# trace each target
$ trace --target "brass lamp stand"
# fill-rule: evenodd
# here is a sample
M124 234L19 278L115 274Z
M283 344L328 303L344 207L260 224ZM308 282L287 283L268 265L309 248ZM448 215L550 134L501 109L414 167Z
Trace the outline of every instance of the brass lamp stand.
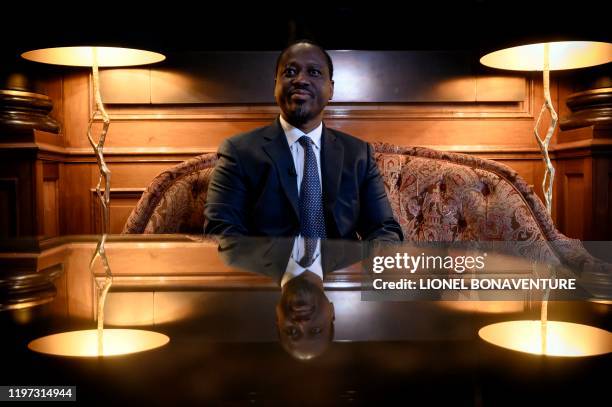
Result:
M103 341L104 309L105 300L112 283L112 272L106 255L105 246L107 235L110 231L110 196L111 172L104 158L104 146L110 123L110 118L104 107L100 91L99 67L121 67L151 64L165 60L165 55L149 51L125 48L88 46L80 47L65 47L41 49L26 52L22 54L23 58L37 62L58 65L68 66L91 67L95 106L88 123L87 138L94 152L99 172L99 176L96 188L96 192L102 208L102 234L89 264L89 269L92 274L97 260L99 258L105 273L105 279L103 285L96 284L99 291L99 296L97 312L97 329L98 355L104 355ZM92 129L95 120L99 115L102 119L103 126L96 142L92 135Z

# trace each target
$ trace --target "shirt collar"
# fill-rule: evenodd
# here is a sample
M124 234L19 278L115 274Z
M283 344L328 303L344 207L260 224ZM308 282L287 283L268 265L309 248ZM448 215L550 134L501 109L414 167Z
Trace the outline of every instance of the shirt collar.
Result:
M305 133L301 130L295 127L290 124L280 115L280 123L282 127L287 138L288 143L290 147L302 136L305 135L309 137L317 148L320 148L323 124L322 122L314 129L308 133Z
M291 256L290 257L284 274L281 279L281 287L282 287L291 280L297 277L307 271L310 271L316 275L323 281L323 274L321 254L321 240L317 238L313 261L311 265L305 268L300 265L298 261L304 254L306 243L303 236L299 236L295 238Z

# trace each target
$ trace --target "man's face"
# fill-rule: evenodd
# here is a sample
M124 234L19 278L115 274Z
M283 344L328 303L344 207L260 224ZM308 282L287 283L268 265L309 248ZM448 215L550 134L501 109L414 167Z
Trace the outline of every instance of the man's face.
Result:
M330 303L322 289L315 284L304 279L297 277L289 282L285 286L280 300L276 308L278 332L281 344L289 353L301 359L307 359L319 355L326 349L333 338L333 327L334 313L333 304Z
M275 99L281 110L285 119L294 126L299 127L303 126L308 127L309 124L317 124L322 120L323 110L333 95L333 82L330 78L330 74L325 55L319 48L310 44L298 43L289 48L284 54L279 62L275 82Z

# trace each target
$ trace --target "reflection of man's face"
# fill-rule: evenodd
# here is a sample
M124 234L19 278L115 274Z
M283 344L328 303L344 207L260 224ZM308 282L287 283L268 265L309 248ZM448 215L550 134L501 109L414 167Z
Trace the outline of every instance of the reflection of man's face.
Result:
M308 271L288 282L283 288L282 296L276 308L277 319L280 341L283 347L292 355L300 359L309 359L322 353L327 347L333 338L333 330L334 308L325 295L321 284L316 282L319 277Z
M322 51L317 47L306 43L298 43L289 48L283 55L278 65L278 69L276 73L275 88L274 92L276 101L282 112L283 118L293 125L300 128L307 128L317 125L322 120L323 110L333 95L333 84L331 80L326 58Z

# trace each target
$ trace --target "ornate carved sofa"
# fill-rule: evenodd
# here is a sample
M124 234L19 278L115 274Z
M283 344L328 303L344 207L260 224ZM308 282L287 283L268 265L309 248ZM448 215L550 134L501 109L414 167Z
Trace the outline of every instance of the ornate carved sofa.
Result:
M407 241L513 241L526 248L536 242L548 242L547 246L561 262L583 269L584 265L595 261L577 240L567 238L557 230L541 201L527 184L515 171L500 163L463 154L443 152L419 147L404 147L378 143L374 147L376 159L383 178L394 213L402 228ZM216 154L210 153L193 158L159 174L145 191L126 223L123 233L202 233L204 221L203 210L209 180L216 161Z

